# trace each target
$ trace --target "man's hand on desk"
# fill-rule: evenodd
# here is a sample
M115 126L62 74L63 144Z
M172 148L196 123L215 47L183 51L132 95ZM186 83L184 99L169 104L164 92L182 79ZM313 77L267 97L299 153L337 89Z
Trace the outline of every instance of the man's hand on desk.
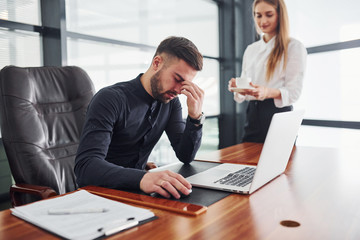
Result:
M140 189L146 193L153 193L155 192L166 198L170 198L171 195L177 199L181 198L180 197L179 191L185 195L190 194L192 186L184 177L179 174L173 172L168 170L158 172L149 172L145 174L140 182Z

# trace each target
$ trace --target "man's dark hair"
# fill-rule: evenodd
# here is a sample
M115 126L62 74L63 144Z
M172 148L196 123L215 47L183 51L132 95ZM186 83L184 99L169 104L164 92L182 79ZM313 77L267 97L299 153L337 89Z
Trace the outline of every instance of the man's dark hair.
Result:
M167 38L161 42L156 51L155 56L160 54L162 53L166 53L170 55L170 56L174 56L178 58L183 60L196 70L198 71L202 70L203 64L203 57L201 53L200 53L194 43L187 39L188 38L180 37L176 37L172 36Z

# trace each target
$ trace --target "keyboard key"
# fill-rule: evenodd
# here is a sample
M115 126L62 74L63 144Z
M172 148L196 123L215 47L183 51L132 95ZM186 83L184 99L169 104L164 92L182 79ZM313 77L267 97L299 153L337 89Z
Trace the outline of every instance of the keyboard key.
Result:
M225 185L239 186L242 187L248 185L252 180L255 172L255 168L245 167L245 168L240 170L233 173L231 173L224 177L215 181L214 183L217 183Z

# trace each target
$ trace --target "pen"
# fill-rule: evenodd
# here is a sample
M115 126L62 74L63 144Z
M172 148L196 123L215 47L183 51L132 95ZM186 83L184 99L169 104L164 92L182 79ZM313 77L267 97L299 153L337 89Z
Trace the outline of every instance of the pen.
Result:
M70 208L68 209L50 209L48 210L48 214L53 215L60 215L75 214L92 213L101 213L106 212L109 210L105 208Z
M130 228L139 224L139 222L132 217L122 221L119 221L111 223L112 226L115 226L113 227L108 227L110 226L103 227L98 229L99 232L104 232L105 237L106 236L109 236L113 234L124 230Z

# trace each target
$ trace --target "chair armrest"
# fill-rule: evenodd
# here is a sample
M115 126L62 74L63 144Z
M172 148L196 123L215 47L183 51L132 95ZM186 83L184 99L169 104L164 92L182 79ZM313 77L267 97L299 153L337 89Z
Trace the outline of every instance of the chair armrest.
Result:
M38 196L42 199L45 199L54 196L58 195L52 188L43 186L27 184L15 184L10 187L10 193L12 205L14 207L23 205L21 198L19 193L24 193Z

